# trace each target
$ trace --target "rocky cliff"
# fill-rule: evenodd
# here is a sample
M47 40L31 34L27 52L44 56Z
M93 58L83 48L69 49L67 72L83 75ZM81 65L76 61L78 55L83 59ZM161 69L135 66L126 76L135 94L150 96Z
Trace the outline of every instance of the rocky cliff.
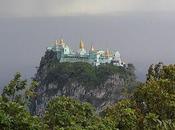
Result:
M31 110L37 114L42 114L49 100L57 96L61 96L63 95L72 97L80 100L81 101L85 101L89 102L94 105L97 109L97 111L101 111L108 106L125 97L124 93L123 95L124 90L129 89L135 85L136 81L135 80L134 67L131 63L126 67L119 67L108 64L101 65L97 67L92 66L86 63L59 63L54 52L46 52L45 56L42 57L35 79L39 82L39 86L36 90L38 96L37 96L32 105Z

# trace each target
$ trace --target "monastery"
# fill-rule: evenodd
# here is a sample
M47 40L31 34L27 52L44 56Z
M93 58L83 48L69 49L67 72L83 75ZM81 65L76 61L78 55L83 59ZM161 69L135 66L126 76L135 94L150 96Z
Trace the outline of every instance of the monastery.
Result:
M105 50L100 50L94 49L93 44L91 47L88 51L85 49L85 45L83 41L81 39L79 46L79 50L77 51L73 51L73 50L69 48L68 44L65 43L63 39L59 40L56 40L54 45L47 47L47 51L51 51L56 52L57 56L57 59L61 62L86 62L95 66L97 66L101 64L110 63L117 66L123 66L126 64L121 60L120 55L121 54L117 51L111 51L107 49Z

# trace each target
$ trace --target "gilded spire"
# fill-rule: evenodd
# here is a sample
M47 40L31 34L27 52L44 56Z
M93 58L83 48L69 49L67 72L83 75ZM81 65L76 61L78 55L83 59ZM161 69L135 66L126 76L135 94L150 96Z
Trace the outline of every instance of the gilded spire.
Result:
M61 45L65 44L64 43L64 40L62 38L59 43Z
M84 49L84 44L82 40L80 42L80 49Z
M110 53L108 49L105 51L105 56L108 57L110 56Z
M92 44L91 46L91 51L94 51L95 50Z

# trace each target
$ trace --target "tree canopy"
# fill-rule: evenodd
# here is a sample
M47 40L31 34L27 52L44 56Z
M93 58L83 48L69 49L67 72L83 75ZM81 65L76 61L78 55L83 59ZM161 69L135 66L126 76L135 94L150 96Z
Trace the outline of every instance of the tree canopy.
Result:
M24 95L29 98L35 97L35 93L34 89L38 86L36 82L32 82L32 84L27 87L27 82L21 79L21 75L17 73L7 86L6 85L3 91L2 96L0 96L0 129L5 130L43 130L47 129L56 130L174 130L175 128L175 65L163 65L162 63L158 63L158 64L150 66L148 70L147 79L145 83L139 85L136 89L128 99L123 99L113 105L110 106L100 114L97 114L94 107L88 103L83 103L70 97L57 97L53 99L48 103L43 119L41 119L37 116L33 116L28 112L24 106L25 102L21 104L21 100L17 100L19 95L19 99L24 98L18 91L25 90ZM113 73L116 71L123 71L122 69L116 68L111 68L111 66L107 66L105 67L109 67L107 71L102 69L104 66L100 66L98 72L105 75L107 73ZM87 65L81 66L75 66L81 68L85 67L86 68L82 74L87 73L97 73L96 70L91 70L91 66ZM69 66L67 66L69 69L62 70L62 74L70 72L71 73L77 73L70 70ZM134 67L130 66L130 70L127 71L132 71Z
M32 85L27 86L27 80L23 80L20 73L16 73L14 77L9 83L9 84L4 87L2 95L0 97L0 129L5 130L38 130L45 129L46 127L37 116L33 116L27 111L28 103L30 102L30 98L32 98L35 94L34 90L36 87L37 86L35 82L34 81L30 84Z
M57 129L57 128L61 130L96 130L100 129L102 130L106 130L107 128L102 122L101 118L95 113L95 109L91 104L87 103L82 103L79 101L68 97L64 97L64 96L62 97L58 97L50 101L46 110L46 113L44 119L45 123L49 126L50 129Z
M115 128L124 129L136 129L143 130L141 129L148 130L174 130L175 128L175 73L175 65L164 65L161 63L154 65L149 66L147 77L147 81L139 86L137 88L132 97L128 100L122 100L117 103L113 106L109 108L105 111L105 118L110 120L114 124Z
M15 102L7 101L9 102L4 102L2 99L2 97L0 97L0 129L3 130L38 130L45 129L46 127L41 121L38 117L34 116L31 116L29 112L27 112L25 108L19 104Z

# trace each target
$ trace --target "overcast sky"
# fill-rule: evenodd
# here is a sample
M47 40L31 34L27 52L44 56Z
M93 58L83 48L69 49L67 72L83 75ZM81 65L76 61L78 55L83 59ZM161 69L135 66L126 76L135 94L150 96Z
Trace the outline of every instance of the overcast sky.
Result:
M67 16L82 15L87 14L85 15L106 14L111 14L115 13L119 11L136 12L141 11L145 12L160 11L175 11L175 0L0 0L0 16L3 17L36 17L57 16Z
M140 79L144 79L144 76L149 65L161 61L165 63L174 63L175 49L175 0L0 0L0 86L6 84L8 80L12 78L13 74L18 71L22 72L23 76L26 78L33 76L36 71L35 67L39 65L40 59L44 54L46 48L50 43L50 41L63 37L71 48L78 49L79 40L82 39L85 41L87 50L93 42L95 48L107 49L105 48L118 50L121 54L122 59L127 62L131 62L136 66L137 74Z

